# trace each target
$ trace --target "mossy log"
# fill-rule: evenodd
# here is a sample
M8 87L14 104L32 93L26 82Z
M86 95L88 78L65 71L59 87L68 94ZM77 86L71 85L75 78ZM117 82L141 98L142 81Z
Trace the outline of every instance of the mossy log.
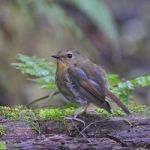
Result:
M80 150L115 150L146 149L150 149L150 117L145 117L129 116L128 118L118 117L111 118L107 119L103 119L98 117L90 116L82 116L81 118L85 121L86 125L85 126L81 123L73 121L62 122L58 121L35 121L39 126L38 130L33 130L33 126L26 122L21 121L17 121L1 120L1 124L7 128L7 132L1 137L1 140L6 142L6 146L8 150L16 149L23 150Z

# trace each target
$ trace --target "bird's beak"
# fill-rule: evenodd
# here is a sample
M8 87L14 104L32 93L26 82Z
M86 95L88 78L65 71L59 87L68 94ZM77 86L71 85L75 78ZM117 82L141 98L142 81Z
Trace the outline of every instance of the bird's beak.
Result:
M56 55L54 55L50 56L56 59L60 59L60 57Z

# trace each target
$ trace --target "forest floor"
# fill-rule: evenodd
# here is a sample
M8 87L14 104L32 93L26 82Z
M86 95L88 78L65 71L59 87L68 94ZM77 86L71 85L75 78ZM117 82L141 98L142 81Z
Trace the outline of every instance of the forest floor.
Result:
M81 122L71 121L67 121L45 120L35 120L31 122L27 121L19 120L10 120L5 118L1 118L0 123L6 130L6 132L2 134L2 129L0 129L1 139L2 143L0 145L5 144L5 149L10 150L53 150L74 150L78 149L83 150L129 150L136 149L140 150L146 149L150 149L150 118L146 117L131 115L127 117L120 117L102 118L98 116L90 115L85 115L80 118L86 122L84 126Z

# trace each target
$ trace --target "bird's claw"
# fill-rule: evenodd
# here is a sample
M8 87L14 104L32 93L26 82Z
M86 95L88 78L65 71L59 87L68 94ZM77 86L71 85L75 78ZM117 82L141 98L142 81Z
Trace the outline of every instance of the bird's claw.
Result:
M80 119L75 116L70 116L72 117L66 117L63 119L67 120L76 121L82 123L85 127L85 122L84 121Z

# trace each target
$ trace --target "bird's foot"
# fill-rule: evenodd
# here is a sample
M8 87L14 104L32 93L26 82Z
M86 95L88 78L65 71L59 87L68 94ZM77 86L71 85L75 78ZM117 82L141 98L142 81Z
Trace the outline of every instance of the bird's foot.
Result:
M89 110L85 112L85 114L92 115L98 115L99 117L99 113L95 110Z
M63 118L66 120L75 121L82 123L85 127L85 122L84 121L80 119L75 116L69 116L71 117L67 117Z

